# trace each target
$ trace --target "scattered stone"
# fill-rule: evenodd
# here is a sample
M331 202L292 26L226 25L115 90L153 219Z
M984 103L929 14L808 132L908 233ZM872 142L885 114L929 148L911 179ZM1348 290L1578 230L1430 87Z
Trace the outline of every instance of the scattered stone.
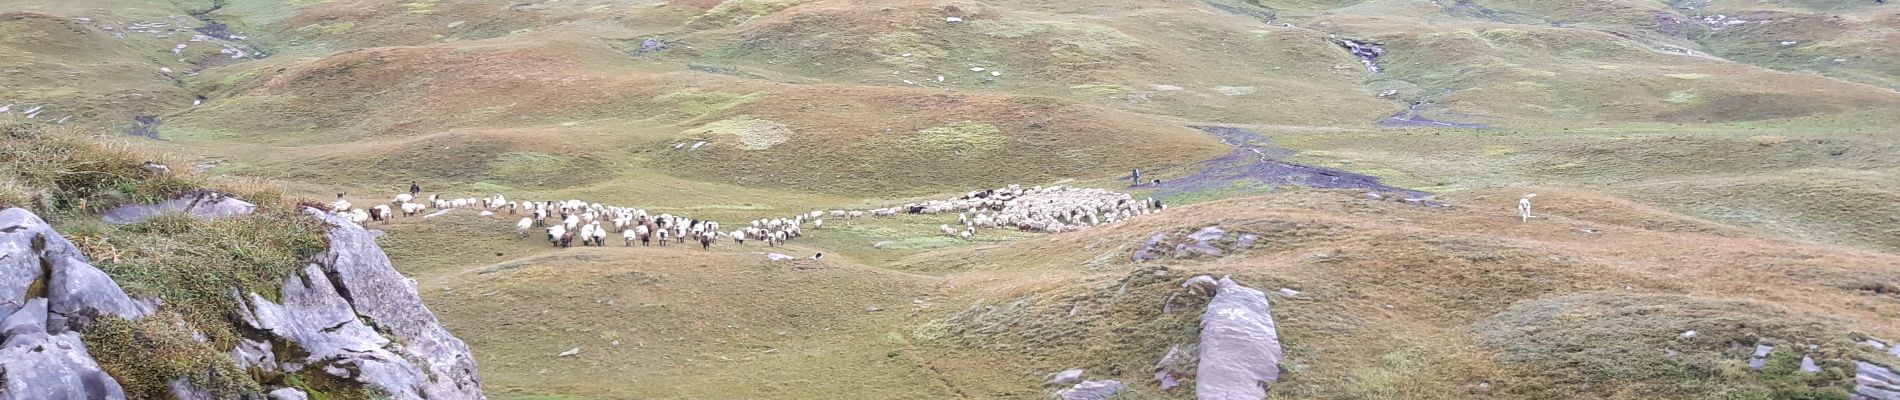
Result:
M1168 235L1164 232L1157 232L1152 235L1132 256L1133 261L1147 261L1160 258L1163 254L1159 251L1158 246Z
M1390 89L1381 92L1378 97L1382 98L1391 97L1399 94L1399 90L1394 89Z
M1236 241L1235 247L1242 249L1249 248L1259 239L1259 235L1249 234L1241 234Z
M981 72L986 71L986 69L981 67L974 67L970 68L970 71L975 72Z
M273 390L268 393L269 400L308 400L307 394L302 390L295 388L286 387Z
M880 241L873 244L872 247L875 249L883 249L890 246L894 245L896 243L893 241L886 240L884 241Z
M170 172L169 166L150 161L146 161L141 165L141 169L153 174L162 174Z
M491 211L484 210L480 212L479 211L478 216L487 217L495 215L492 211Z
M1857 361L1855 394L1862 396L1866 399L1879 400L1900 400L1900 373L1896 373L1893 369L1886 366L1865 361Z
M635 50L634 55L639 55L666 50L669 46L659 38L647 38L643 40L639 49Z
M1114 380L1106 380L1102 381L1088 381L1076 384L1072 387L1058 391L1055 397L1061 400L1103 400L1111 398L1123 388L1123 384Z
M1766 359L1773 349L1773 346L1762 344L1758 344L1748 363L1749 368L1755 370L1759 370L1764 367L1767 360Z
M618 340L614 340L610 343L612 347L616 347L621 346L622 342Z
M1699 336L1698 332L1694 330L1689 330L1680 334L1679 337L1680 340L1690 340L1694 339Z
M447 28L452 28L450 29L456 28L462 26L467 22L465 21L455 21L446 25Z
M990 71L991 76L994 77L999 77L1003 74L999 71Z
M1799 366L1799 371L1803 373L1808 373L1812 374L1821 372L1821 368L1816 363L1810 355L1804 355Z
M1074 383L1080 380L1084 372L1084 369L1070 369L1055 373L1049 376L1045 383L1056 385L1066 385Z
M429 219L437 217L448 214L458 209L454 208L449 208L427 214L422 217L425 219Z
M787 261L795 259L795 257L778 253L771 253L767 254L768 261Z
M866 313L867 312L879 312L883 310L881 307L877 306L869 306L865 308Z
M958 17L946 17L945 20L946 23L959 23L964 21L962 18Z
M1294 298L1298 296L1301 292L1288 288L1282 288L1278 290L1280 294L1288 298Z
M1171 346L1169 350L1157 363L1154 368L1154 379L1162 391L1170 391L1181 386L1176 370L1184 364L1185 353L1180 350L1178 346Z
M580 347L575 347L557 354L557 357L570 357L578 355L581 351Z
M134 118L134 125L132 129L129 133L132 136L143 137L156 140L159 139L158 127L161 122L157 117L149 116L138 116Z

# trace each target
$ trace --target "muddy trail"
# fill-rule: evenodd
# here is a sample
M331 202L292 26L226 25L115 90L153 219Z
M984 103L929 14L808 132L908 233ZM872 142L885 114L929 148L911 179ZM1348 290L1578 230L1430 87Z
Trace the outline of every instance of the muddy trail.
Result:
M1171 194L1217 190L1233 187L1237 184L1253 183L1271 187L1278 186L1299 186L1323 189L1362 189L1385 196L1397 196L1409 202L1424 204L1436 204L1425 200L1432 195L1426 192L1390 186L1380 183L1376 177L1328 168L1287 163L1277 160L1294 155L1293 150L1261 144L1267 140L1253 131L1240 128L1209 126L1195 126L1195 128L1218 138L1224 143L1235 147L1234 151L1217 158L1202 162L1199 170L1188 176L1158 183L1138 182L1136 187L1157 190L1159 194Z

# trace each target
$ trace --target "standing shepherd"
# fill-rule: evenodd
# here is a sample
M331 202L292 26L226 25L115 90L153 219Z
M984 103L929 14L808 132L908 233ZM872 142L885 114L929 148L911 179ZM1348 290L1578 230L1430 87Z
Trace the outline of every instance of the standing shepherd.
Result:
M1522 221L1527 222L1532 216L1531 199L1536 196L1535 192L1530 194L1527 194L1520 198L1519 207L1520 214Z
M1131 175L1131 181L1134 186L1138 186L1142 183L1140 177L1140 172L1138 168L1132 170Z
M412 181L409 191L412 197L418 196L421 190L419 186L416 181Z

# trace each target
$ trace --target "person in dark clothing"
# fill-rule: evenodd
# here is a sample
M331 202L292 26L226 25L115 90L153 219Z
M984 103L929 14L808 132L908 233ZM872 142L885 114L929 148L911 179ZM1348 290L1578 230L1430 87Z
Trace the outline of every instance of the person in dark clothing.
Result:
M1137 186L1141 184L1140 173L1139 169L1133 169L1131 173L1131 182Z
M412 181L409 191L412 196L419 195L421 189L417 183L418 182Z

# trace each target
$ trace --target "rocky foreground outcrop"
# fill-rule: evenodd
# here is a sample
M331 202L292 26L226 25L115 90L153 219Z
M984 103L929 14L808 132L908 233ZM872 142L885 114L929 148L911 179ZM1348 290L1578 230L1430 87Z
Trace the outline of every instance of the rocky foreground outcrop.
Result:
M305 368L319 368L332 375L361 382L400 399L482 399L475 364L466 345L443 328L407 280L396 271L370 232L344 218L309 208L307 213L330 224L330 247L300 273L284 278L282 303L273 302L256 293L248 293L239 314L247 328L269 333L270 342L247 340L232 352L242 367L257 367L269 370L296 371ZM293 344L307 353L299 359L272 360L272 342ZM386 332L402 341L398 344L378 333Z
M1228 278L1221 278L1213 285L1214 296L1201 320L1199 359L1196 378L1196 397L1202 400L1256 400L1265 398L1269 387L1279 379L1282 350L1267 298L1263 292L1239 284ZM1190 279L1190 285L1205 285L1206 276Z
M329 247L300 272L284 278L281 302L274 302L256 293L229 293L240 298L241 331L253 333L228 352L240 368L295 373L309 369L356 382L397 399L483 399L474 362L465 344L446 331L422 302L415 290L393 267L368 230L342 219L313 209L306 212L329 223ZM41 219L22 208L0 210L0 340L0 399L124 399L125 395L117 382L100 369L79 338L91 319L108 314L134 320L152 314L156 303L131 299L108 275L87 263L82 253ZM207 218L223 218L251 211L221 196L214 203L234 206L201 215L188 199L182 209L161 203L157 208ZM177 398L208 398L206 394L179 380L171 390ZM301 398L305 395L295 388L265 388L271 398Z
M151 313L152 305L133 300L103 272L87 263L78 248L55 232L47 222L27 210L11 208L0 211L0 340L0 376L5 384L0 387L0 399L125 399L125 394L116 381L105 373L87 351L79 332L93 319L103 315L115 315L129 319L141 318Z

